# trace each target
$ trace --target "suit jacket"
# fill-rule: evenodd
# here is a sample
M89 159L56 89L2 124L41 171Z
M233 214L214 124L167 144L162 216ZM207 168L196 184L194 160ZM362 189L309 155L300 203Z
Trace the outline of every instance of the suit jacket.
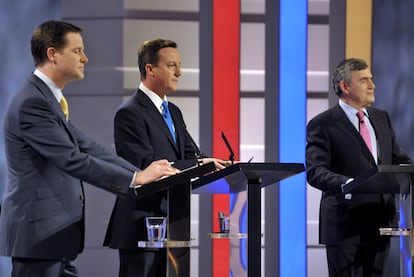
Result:
M81 180L116 194L127 194L134 172L137 168L99 145L66 120L56 99L46 84L34 75L31 75L25 85L14 97L9 106L5 121L5 141L8 166L8 182L5 190L0 221L0 255L18 257L53 259L74 258L83 248L84 193Z
M308 123L307 130L306 162L307 166L307 180L310 185L322 191L319 225L320 229L320 243L333 244L347 241L355 243L363 242L378 234L378 228L388 226L393 219L395 211L393 195L359 194L353 194L351 200L346 200L340 186L350 178L353 178L376 166L375 161L364 141L359 133L349 120L340 106L336 106L322 113L314 118ZM367 108L369 119L375 131L378 150L378 164L390 164L411 163L410 159L399 147L387 112L374 108Z
M166 159L174 162L174 166L183 169L196 164L195 154L198 151L186 129L182 114L177 106L169 101L169 108L174 124L176 135L176 144L174 142L167 125L159 111L150 99L139 89L135 94L128 99L117 111L114 121L114 137L117 154L140 168L146 168L153 160ZM145 217L150 215L165 216L167 210L165 193L159 193L137 200L132 193L125 198L117 198L111 217L105 238L104 245L119 249L137 249L137 242L141 240L147 240Z

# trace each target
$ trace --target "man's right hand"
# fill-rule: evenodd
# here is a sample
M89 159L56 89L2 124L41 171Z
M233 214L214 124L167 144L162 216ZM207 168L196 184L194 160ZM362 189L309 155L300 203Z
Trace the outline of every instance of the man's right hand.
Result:
M152 162L148 167L141 171L135 173L134 186L139 186L147 184L152 182L162 177L166 176L170 176L176 174L180 172L179 170L173 167L169 161L164 159L165 160L160 160Z

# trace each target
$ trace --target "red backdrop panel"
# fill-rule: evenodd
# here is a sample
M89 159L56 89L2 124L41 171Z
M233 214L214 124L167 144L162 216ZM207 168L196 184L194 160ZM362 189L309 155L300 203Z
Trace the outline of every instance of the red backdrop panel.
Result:
M239 129L240 79L240 0L214 0L213 7L213 107L212 113L213 117L213 156L225 159L229 159L229 153L221 137L221 132L223 131L234 151L236 160L239 159ZM215 239L213 242L213 277L229 276L229 240L223 239ZM213 195L213 231L219 231L217 216L218 211L229 211L229 195Z

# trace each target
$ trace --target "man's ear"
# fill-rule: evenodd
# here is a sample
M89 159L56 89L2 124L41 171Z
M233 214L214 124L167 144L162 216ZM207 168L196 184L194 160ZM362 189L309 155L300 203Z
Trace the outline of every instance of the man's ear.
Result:
M343 80L341 80L339 84L340 90L341 88L342 93L344 93L348 94L349 92L347 83Z
M55 62L56 60L56 54L57 52L55 48L51 47L50 46L47 50L47 54L48 60L53 61L51 62Z
M147 73L147 77L148 76L152 78L155 76L154 73L153 68L155 67L151 64L146 64L145 68Z

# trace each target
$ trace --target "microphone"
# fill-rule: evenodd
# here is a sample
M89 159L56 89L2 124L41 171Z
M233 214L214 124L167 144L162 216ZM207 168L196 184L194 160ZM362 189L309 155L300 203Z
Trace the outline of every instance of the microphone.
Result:
M223 130L221 133L222 139L223 139L228 150L230 154L229 157L230 162L231 160L231 164L234 164L234 158L235 156L233 150L226 137L224 134Z
M189 133L184 123L183 122L183 126L185 131L186 136L190 139L190 142L192 146L195 150L195 151L194 155L197 160L200 159L201 159L205 156L201 150L199 148L195 142L192 137Z

